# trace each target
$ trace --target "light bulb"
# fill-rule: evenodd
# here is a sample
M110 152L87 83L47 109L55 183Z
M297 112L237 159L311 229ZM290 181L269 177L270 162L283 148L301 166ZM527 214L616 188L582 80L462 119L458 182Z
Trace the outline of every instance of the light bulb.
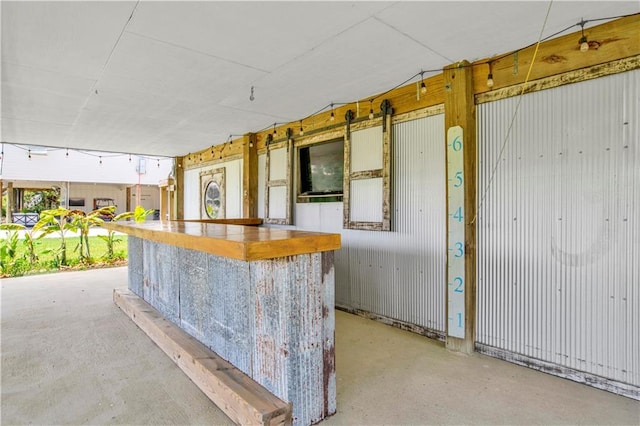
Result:
M586 36L583 36L579 41L580 46L580 50L581 52L585 52L589 50L589 44Z
M300 127L299 134L299 136L303 136L304 135L304 131L302 127Z
M372 108L371 108L369 112L369 119L373 119L374 117L374 112Z
M67 159L69 157L69 153L67 149L66 154Z
M131 160L131 155L129 155L129 158L128 160L131 164L132 158ZM190 160L190 157L189 158Z
M426 84L422 80L420 90L421 94L426 94L427 92Z
M486 83L489 88L493 87L494 85L493 74L491 73L489 73L487 79L487 83Z
M335 119L334 112L332 111L330 115L330 121L334 121Z

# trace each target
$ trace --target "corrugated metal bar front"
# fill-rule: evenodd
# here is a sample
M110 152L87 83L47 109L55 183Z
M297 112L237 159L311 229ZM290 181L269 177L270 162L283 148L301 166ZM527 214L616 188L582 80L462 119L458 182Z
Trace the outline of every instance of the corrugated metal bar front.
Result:
M445 195L444 115L439 115L393 125L392 171L392 227L391 232L355 230L342 230L343 249L336 253L336 268L337 304L350 308L359 309L444 333L445 307L446 228ZM350 291L346 292L341 286L348 286ZM344 264L348 265L348 272L343 269ZM372 209L380 207L372 205ZM350 296L343 298L346 293Z
M640 384L640 135L639 127L640 71L633 71L524 95L500 160L499 155L518 102L518 97L478 105L479 186L478 201L481 205L478 217L478 308L477 343L528 357L535 363L551 363L559 375L570 376L577 371L594 375L582 380L602 382L595 386L609 388L608 380L617 382L613 387L632 389L625 394L637 397Z

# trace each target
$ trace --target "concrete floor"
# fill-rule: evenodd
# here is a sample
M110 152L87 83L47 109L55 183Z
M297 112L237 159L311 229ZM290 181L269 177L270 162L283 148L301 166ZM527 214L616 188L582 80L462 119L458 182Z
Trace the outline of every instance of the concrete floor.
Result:
M126 287L126 268L73 272L1 280L1 342L2 346L1 419L2 425L25 424L134 424L138 425L225 424L231 423L150 340L112 303L112 288ZM640 424L640 402L480 355L464 356L448 352L441 343L338 311L336 340L338 413L322 424Z

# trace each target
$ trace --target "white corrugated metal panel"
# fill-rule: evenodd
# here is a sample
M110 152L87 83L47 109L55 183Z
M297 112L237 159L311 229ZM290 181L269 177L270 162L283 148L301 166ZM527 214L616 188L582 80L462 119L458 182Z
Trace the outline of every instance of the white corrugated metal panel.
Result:
M477 337L479 343L635 386L640 385L640 194L640 70L625 73L529 94L524 96L501 160L497 160L519 98L510 98L478 106L479 186L478 200L484 199L478 218L478 314ZM492 169L497 165L493 181L488 187Z
M383 178L371 178L373 179L352 180L350 189L351 197L351 203L350 218L352 221L373 222L381 222L383 219L382 205L383 195Z
M362 130L351 132L351 172L382 169L383 165L383 139L382 126L378 126Z
M342 230L342 249L336 253L336 303L344 307L363 310L440 332L444 331L445 324L446 254L444 119L443 114L393 125L392 178L392 232L354 230ZM321 211L322 230L334 232L341 229L342 209L333 214L333 202L322 206L332 212ZM299 204L295 214L298 221L311 206L302 208ZM334 223L328 224L329 216Z
M277 180L286 179L287 175L287 168L288 164L287 157L287 148L277 148L269 151L270 158L269 163L269 168L270 180Z

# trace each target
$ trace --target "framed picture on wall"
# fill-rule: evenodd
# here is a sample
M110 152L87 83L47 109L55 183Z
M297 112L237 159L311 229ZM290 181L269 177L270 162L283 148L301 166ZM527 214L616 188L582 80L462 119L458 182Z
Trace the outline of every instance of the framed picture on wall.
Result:
M220 219L225 218L225 201L226 197L225 190L225 168L218 168L200 172L200 189L201 219Z

